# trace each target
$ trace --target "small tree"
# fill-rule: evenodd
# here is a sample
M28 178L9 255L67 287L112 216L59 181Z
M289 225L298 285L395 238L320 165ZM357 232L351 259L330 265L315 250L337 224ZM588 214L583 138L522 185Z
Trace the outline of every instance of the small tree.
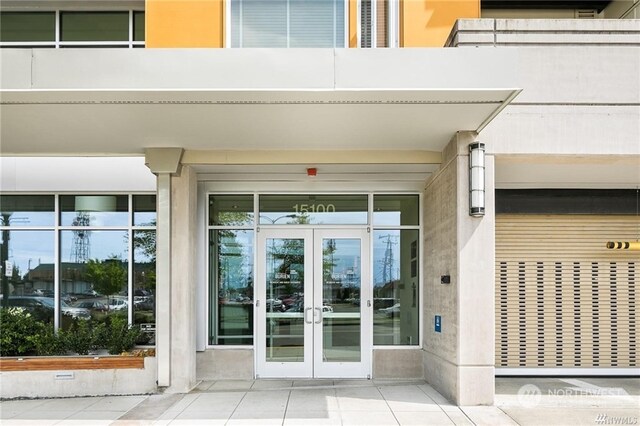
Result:
M119 259L115 256L104 261L94 260L89 260L87 264L85 273L87 281L93 283L93 289L109 298L114 294L120 291L126 284L127 279L126 274L126 270Z

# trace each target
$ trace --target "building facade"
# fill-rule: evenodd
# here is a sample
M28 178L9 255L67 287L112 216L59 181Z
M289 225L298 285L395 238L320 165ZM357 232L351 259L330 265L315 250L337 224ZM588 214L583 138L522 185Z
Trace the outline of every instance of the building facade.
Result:
M52 304L44 319L56 331L85 314L97 322L119 315L145 330L156 356L125 386L105 382L97 375L79 376L70 393L129 393L161 389L185 393L203 379L299 378L424 378L451 401L461 405L492 404L495 374L637 375L637 311L640 260L634 244L640 237L638 190L640 183L640 28L637 1L531 2L484 1L248 0L174 1L148 0L144 2L4 2L0 7L2 216L3 306L25 306L25 298ZM31 396L57 382L48 372L2 372L2 397ZM110 287L99 279L99 271L111 271L119 288ZM607 249L608 241L628 243L629 249Z

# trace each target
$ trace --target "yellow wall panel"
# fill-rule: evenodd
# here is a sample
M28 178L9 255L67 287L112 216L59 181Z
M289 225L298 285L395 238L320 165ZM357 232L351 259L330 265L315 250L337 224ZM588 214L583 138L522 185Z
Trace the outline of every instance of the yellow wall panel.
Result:
M224 47L224 0L146 0L146 48L173 48L182 47L201 48L206 47L211 48Z
M425 0L402 0L400 6L401 36L400 34L401 47L443 47L446 40L456 20L462 18L480 18L480 0L441 0L437 1Z
M349 8L348 12L349 18L349 46L347 47L353 48L358 47L357 42L357 29L358 25L357 10L358 0L349 0Z

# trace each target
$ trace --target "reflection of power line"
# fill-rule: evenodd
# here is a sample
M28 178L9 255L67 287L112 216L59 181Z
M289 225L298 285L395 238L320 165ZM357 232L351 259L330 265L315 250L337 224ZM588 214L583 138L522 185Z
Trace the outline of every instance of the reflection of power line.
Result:
M386 240L385 255L381 262L383 265L382 271L383 273L383 283L391 282L394 280L393 275L394 264L393 249L394 245L398 244L397 240L398 236L389 234L387 235L382 235L377 238L381 239Z
M71 261L77 263L86 263L90 256L90 231L85 229L73 230L74 234L71 257ZM74 226L85 227L90 225L90 215L86 212L78 212L78 213L72 224Z

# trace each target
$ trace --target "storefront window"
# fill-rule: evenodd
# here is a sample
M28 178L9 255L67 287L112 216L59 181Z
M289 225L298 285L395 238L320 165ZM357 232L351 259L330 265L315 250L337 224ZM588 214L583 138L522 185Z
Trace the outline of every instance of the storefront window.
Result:
M54 326L54 231L35 231L3 229L0 235L0 257L3 267L1 295L2 299L0 304L3 308L14 307L23 308L39 321Z
M133 297L133 323L140 326L142 330L149 339L148 344L155 344L156 317L156 230L135 230L133 233Z
M211 311L216 314L211 318L210 329L210 344L229 345L247 345L253 343L253 264L254 234L253 230L225 230L210 230L211 250L210 254L211 276L215 277L211 290Z
M419 310L420 282L419 229L420 219L419 196L414 194L400 195L396 194L374 195L373 216L374 233L373 238L374 345L419 345Z
M344 225L364 226L372 224L373 258L371 262L373 293L373 323L374 345L419 345L420 303L420 220L419 194L377 194L373 196L373 216L369 218L369 194L258 194L258 209L255 213L254 195L209 195L209 198L209 340L209 345L253 345L254 238L256 230L263 226ZM359 300L359 296L345 293L351 304Z
M74 305L88 310L90 318L99 322L104 322L108 316L120 316L127 317L129 308L128 291L127 231L90 231L81 230L77 231L61 231L60 291L62 297L66 296L74 298ZM63 315L61 323L62 329L70 326L73 318L67 318Z
M124 325L131 321L141 326L152 344L155 325L155 195L9 195L1 194L0 199L0 263L2 271L2 289L0 296L2 327L10 327L16 312L36 320L34 333L45 333L13 355L50 355L64 353L64 349L52 347L54 327L66 330L79 326L91 328L119 317ZM128 201L131 196L136 209L130 208ZM57 234L59 239L59 250L55 250ZM46 324L47 328L36 328L37 324ZM56 215L60 216L60 223L56 224ZM36 341L45 345L38 349ZM132 262L133 275L128 273ZM57 203L60 207L59 212L54 208ZM2 354L9 354L3 349Z

